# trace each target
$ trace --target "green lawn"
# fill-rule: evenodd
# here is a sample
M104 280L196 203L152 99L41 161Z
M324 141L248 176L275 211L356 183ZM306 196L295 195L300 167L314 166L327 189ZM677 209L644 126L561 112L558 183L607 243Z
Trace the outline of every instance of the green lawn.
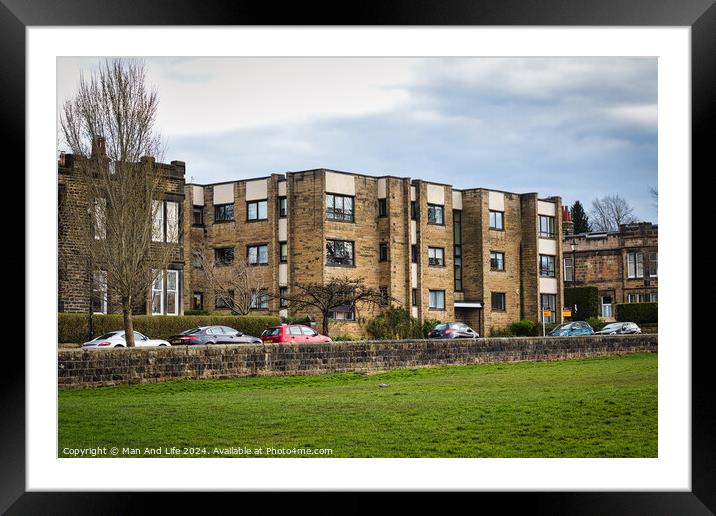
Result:
M374 375L345 374L293 377L254 377L229 380L184 380L157 384L59 391L59 456L65 448L119 447L119 457L132 454L123 448L140 449L140 456L150 456L149 448L166 457L193 446L201 457L221 456L215 448L261 449L265 457L269 448L332 448L332 457L657 457L657 354L636 354L614 357L579 360L398 370Z

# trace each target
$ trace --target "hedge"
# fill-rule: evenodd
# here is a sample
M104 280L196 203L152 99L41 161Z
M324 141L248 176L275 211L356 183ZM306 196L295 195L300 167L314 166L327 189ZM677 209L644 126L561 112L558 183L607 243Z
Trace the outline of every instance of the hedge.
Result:
M647 323L658 323L658 303L620 303L615 305L616 307L616 320L622 322Z
M218 325L228 326L250 335L259 336L267 327L280 324L280 318L269 316L229 316L225 315L203 316L154 316L138 315L133 317L133 325L135 330L152 338L166 339L183 331L197 326ZM88 335L88 315L84 313L58 313L58 343L73 343L86 342ZM95 337L111 331L121 330L123 326L123 318L121 314L109 314L107 315L93 315L93 333Z
M577 311L573 313L572 320L586 320L591 317L598 317L600 314L600 310L598 292L598 288L586 286L584 287L570 287L564 289L565 306L573 308L577 305Z

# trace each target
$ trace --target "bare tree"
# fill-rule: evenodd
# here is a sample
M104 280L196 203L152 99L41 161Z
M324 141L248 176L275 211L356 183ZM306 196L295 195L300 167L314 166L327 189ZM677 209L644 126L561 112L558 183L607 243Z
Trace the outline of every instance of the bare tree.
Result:
M165 232L155 224L162 206L163 186L161 171L154 165L154 159L161 160L163 147L160 135L154 129L159 96L145 84L144 63L136 60L115 59L106 61L89 77L81 76L76 95L64 104L60 122L62 136L74 156L74 165L83 199L75 208L86 212L74 214L87 222L82 245L96 266L104 272L107 289L112 298L120 299L127 347L134 347L132 310L146 293L157 275L167 268L178 248L179 232L178 219ZM161 229L161 238L156 234Z
M658 190L657 188L653 186L649 188L650 195L652 198L653 202L653 206L658 209Z
M620 224L626 224L633 223L637 221L632 208L627 202L617 194L595 199L592 203L592 209L590 213L590 219L594 231L618 231Z
M221 301L223 305L237 315L247 315L252 307L256 306L262 295L269 296L264 287L264 283L256 267L251 265L247 260L235 260L233 256L229 262L211 254L211 250L203 246L192 250L193 266L200 269L208 286L214 291L217 301Z
M298 283L291 285L291 294L282 296L290 309L297 310L316 310L321 314L322 322L322 333L329 337L329 321L331 313L337 309L345 309L353 311L357 314L359 306L363 308L388 305L392 298L384 294L380 290L372 288L366 286L362 278L352 279L347 277L334 278L325 283Z

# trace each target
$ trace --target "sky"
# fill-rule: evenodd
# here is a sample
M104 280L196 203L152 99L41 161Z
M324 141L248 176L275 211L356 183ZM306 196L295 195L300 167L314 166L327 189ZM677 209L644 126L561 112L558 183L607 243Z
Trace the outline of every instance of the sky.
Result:
M160 94L157 127L167 145L164 161L185 160L187 181L201 184L263 176L289 171L324 168L374 175L393 175L450 184L457 188L481 187L520 193L537 191L542 198L558 194L567 205L579 199L588 211L594 198L617 194L628 200L639 220L657 222L657 209L649 188L657 186L657 58L184 58L144 58L148 81ZM90 74L102 62L102 58L59 58L57 79L58 107L74 94L81 73Z

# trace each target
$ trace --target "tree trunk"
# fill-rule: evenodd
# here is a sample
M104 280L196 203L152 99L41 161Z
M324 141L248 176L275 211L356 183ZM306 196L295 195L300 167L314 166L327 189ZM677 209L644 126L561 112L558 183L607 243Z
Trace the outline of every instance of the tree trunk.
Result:
M329 318L328 313L323 313L322 320L322 334L328 337L329 335Z
M123 297L122 300L123 322L124 322L125 339L127 347L131 348L135 347L132 316L132 300L131 296L127 297Z

